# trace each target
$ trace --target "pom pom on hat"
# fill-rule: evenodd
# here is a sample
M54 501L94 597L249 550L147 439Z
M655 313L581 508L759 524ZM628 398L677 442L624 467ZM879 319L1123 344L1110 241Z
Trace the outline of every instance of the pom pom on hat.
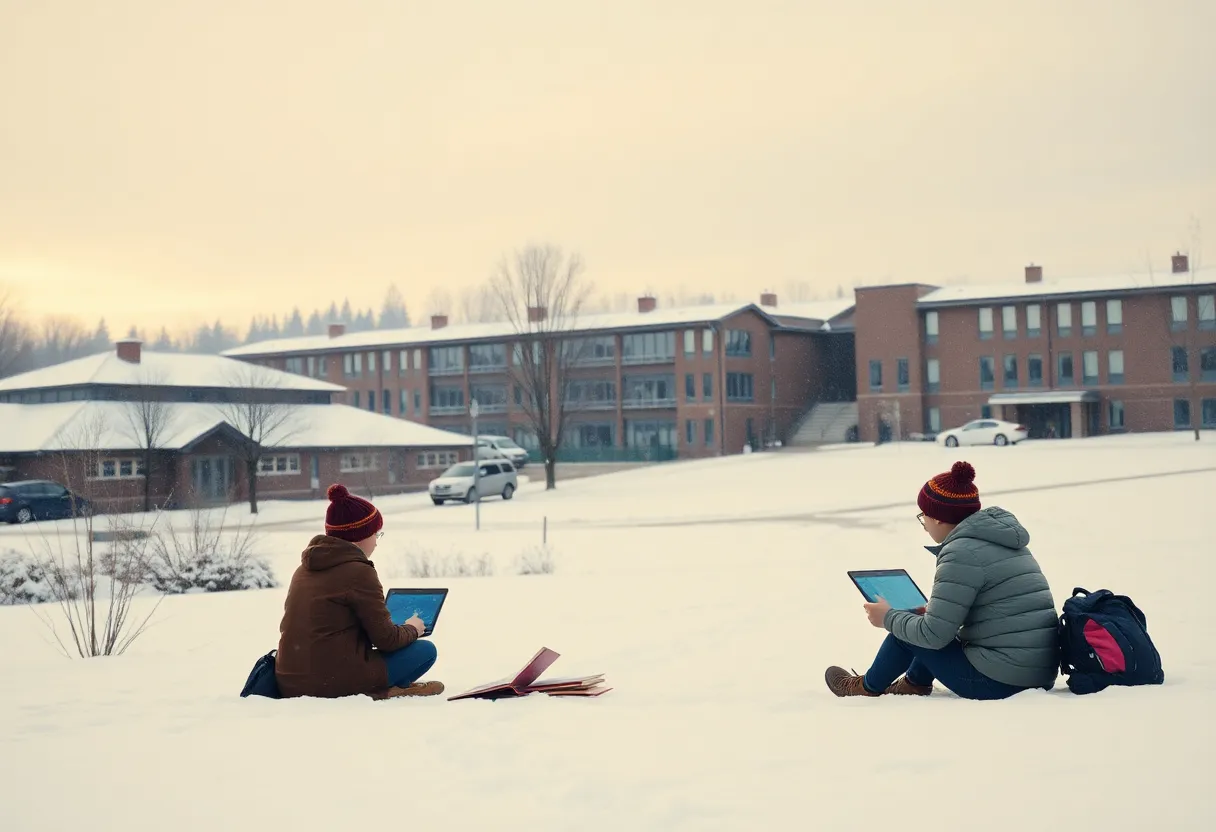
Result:
M978 491L974 484L976 473L974 467L966 461L956 461L948 472L941 473L928 480L921 489L917 499L918 506L925 515L944 523L957 524L982 508Z
M325 531L327 535L352 542L359 542L372 536L383 527L382 515L370 501L349 493L348 489L340 483L335 483L327 488L327 496L330 502L326 512Z

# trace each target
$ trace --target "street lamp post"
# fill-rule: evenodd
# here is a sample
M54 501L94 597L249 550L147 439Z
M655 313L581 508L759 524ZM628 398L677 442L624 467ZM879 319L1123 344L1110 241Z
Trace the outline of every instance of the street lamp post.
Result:
M475 529L480 530L480 498L479 481L480 463L478 453L478 427L479 405L477 399L472 399L470 405L470 413L472 420L473 448L474 476L473 490L475 497Z

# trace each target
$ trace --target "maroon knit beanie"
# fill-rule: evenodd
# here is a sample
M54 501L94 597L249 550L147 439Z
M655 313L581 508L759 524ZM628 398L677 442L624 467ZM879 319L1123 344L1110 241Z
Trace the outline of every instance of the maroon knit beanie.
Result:
M982 508L978 491L974 484L976 473L972 465L964 461L956 461L950 471L936 475L925 483L918 496L917 503L924 514L940 522L951 524L957 524Z
M330 502L326 512L325 531L327 535L351 542L358 542L370 537L383 527L382 515L372 503L355 495L351 495L345 486L335 483L328 488L327 495Z

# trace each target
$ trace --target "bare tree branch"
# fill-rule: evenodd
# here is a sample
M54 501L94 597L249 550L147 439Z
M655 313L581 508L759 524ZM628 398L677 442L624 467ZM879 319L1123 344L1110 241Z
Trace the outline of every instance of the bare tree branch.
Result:
M143 512L149 512L152 508L151 497L156 451L160 449L172 429L175 413L173 404L163 398L163 387L166 379L164 374L141 367L139 379L133 390L133 398L125 403L125 412L128 434L142 454L144 483Z
M28 327L19 315L16 303L7 290L0 291L0 379L16 371L18 365L28 354L33 347L32 336Z
M245 466L250 510L253 515L258 512L257 489L259 464L267 449L284 446L300 430L298 405L283 402L272 392L279 387L274 372L268 368L248 363L234 361L228 379L233 400L216 405L223 419L241 435L240 452Z
M572 369L578 362L578 351L567 347L563 342L575 329L578 317L591 292L591 286L583 280L583 263L577 254L566 259L560 249L551 245L527 247L515 253L510 261L503 259L492 276L489 284L503 318L509 322L517 337L509 372L513 382L521 388L523 411L544 458L547 490L556 488L556 456L562 442L571 406L567 401Z

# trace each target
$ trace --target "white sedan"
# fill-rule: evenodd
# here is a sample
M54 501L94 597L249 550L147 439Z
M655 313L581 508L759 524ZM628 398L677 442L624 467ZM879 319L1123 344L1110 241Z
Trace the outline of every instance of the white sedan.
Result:
M941 432L936 437L936 442L952 448L961 445L980 445L993 444L1001 446L1022 441L1028 437L1029 430L1025 425L994 419L976 419L956 428Z

